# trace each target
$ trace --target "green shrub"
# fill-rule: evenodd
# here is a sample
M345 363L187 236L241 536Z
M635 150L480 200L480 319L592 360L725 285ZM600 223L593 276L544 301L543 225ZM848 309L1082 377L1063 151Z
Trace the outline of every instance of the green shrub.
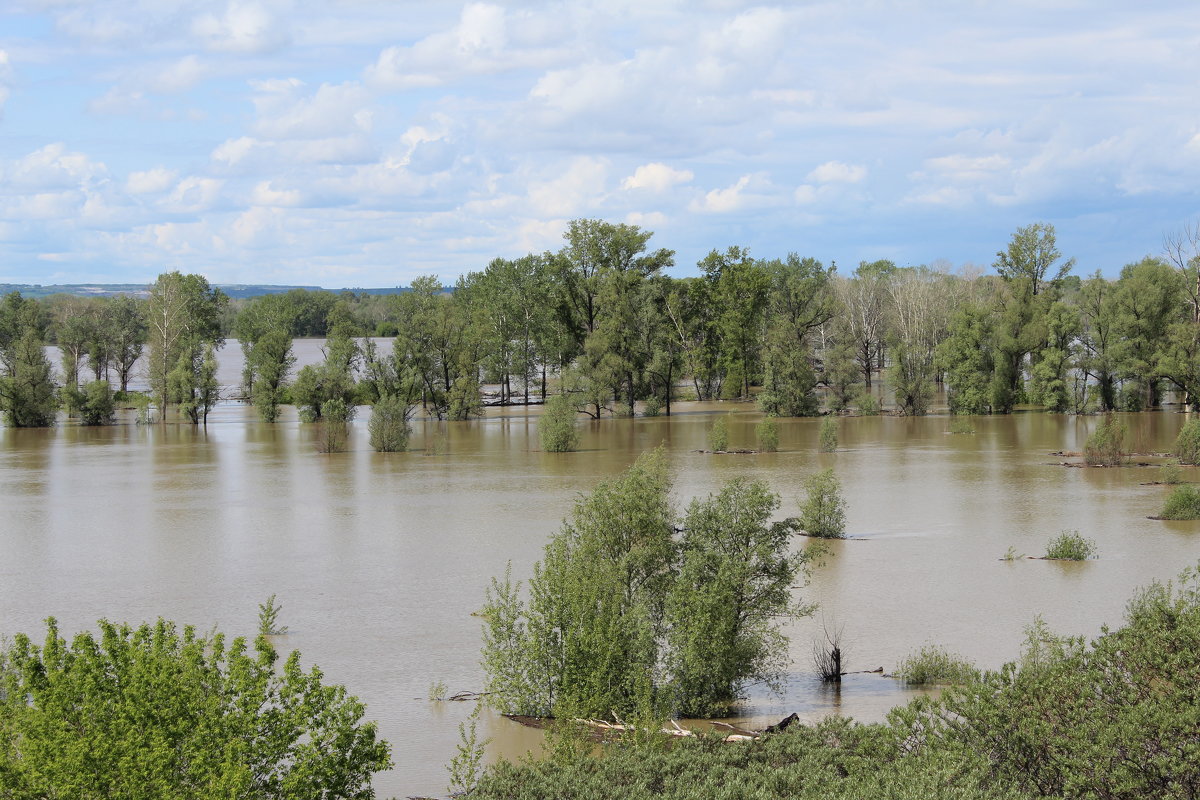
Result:
M825 417L822 421L819 431L819 448L821 452L833 452L837 450L838 446L838 435L837 424L832 417Z
M1025 558L1025 555L1016 551L1015 547L1010 546L1000 560L1011 562Z
M926 645L900 662L895 673L910 685L936 685L969 683L979 677L979 670L969 661L948 651L942 647L934 645Z
M950 421L949 430L950 434L974 434L976 431L969 417L961 415L954 415Z
M1192 465L1200 465L1200 419L1193 419L1185 424L1179 433L1172 448L1172 454L1178 458L1181 463Z
M1162 464L1159 471L1159 482L1170 485L1176 485L1182 483L1182 471L1178 462L1174 460L1170 460Z
M1124 444L1127 431L1126 426L1111 415L1107 415L1097 426L1096 430L1088 437L1085 446L1085 460L1089 465L1100 466L1115 466L1122 463L1124 454Z
M372 448L379 452L402 452L407 449L411 431L408 420L412 407L394 395L383 395L374 403L368 425L369 441Z
M729 446L728 415L722 415L715 420L709 431L709 440L710 448L715 452L720 452L727 451Z
M663 407L663 403L660 397L656 395L652 395L645 400L643 407L643 415L647 417L657 417L661 412Z
M86 384L80 394L80 401L78 407L81 423L88 426L109 425L115 420L115 402L114 393L106 380L96 380Z
M1184 484L1176 487L1169 496L1159 517L1170 520L1193 520L1200 519L1200 488L1192 484Z
M349 436L349 421L353 415L353 407L348 407L344 401L339 398L334 398L324 402L321 406L320 423L320 430L318 434L317 446L318 452L327 453L342 452L346 450Z
M1095 557L1097 551L1095 542L1082 536L1078 531L1063 531L1047 544L1045 559L1082 561Z
M845 538L845 504L841 494L841 485L832 469L826 469L811 476L806 482L807 497L801 508L799 523L805 533L810 536L820 538Z
M756 425L755 432L759 447L762 452L777 452L779 444L779 431L778 424L775 418L769 416L764 418Z
M579 444L580 435L575 423L577 412L573 399L568 394L556 394L547 399L542 416L539 420L538 427L539 436L543 450L547 452L570 452L576 450Z
M861 416L876 416L880 414L880 405L878 400L874 395L867 393L863 393L856 398L855 403Z

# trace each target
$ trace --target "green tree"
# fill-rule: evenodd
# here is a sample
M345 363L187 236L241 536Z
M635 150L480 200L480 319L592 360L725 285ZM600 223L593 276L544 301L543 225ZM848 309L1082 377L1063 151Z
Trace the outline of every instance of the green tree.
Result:
M285 401L288 376L296 360L292 352L292 337L286 328L278 327L265 332L250 346L247 356L247 371L252 389L250 397L262 420L269 423L278 420L279 406Z
M819 430L819 449L823 452L833 452L837 450L838 446L838 428L837 424L833 418L828 416L823 418Z
M148 335L147 326L141 303L128 295L111 299L104 307L102 313L102 334L105 340L103 350L108 360L108 364L116 373L116 382L120 392L125 393L134 369L144 350Z
M580 435L575 423L577 412L574 402L568 394L556 394L547 399L543 412L538 422L538 433L542 448L545 452L571 452L578 448Z
M411 433L409 418L413 407L394 395L384 395L373 403L371 416L368 422L369 442L372 448L379 452L402 452L406 450Z
M111 424L115 417L115 404L113 392L107 380L96 380L88 382L83 388L77 406L80 416L81 423L86 426L94 426Z
M206 344L218 348L225 343L220 324L222 313L229 301L223 292L211 286L203 276L192 274L184 275L176 271L162 274L151 287L146 316L151 351L148 366L148 378L159 409L160 421L165 422L167 406L177 398L185 398L195 409L195 387L199 370L203 363ZM184 360L191 364L191 378L186 378ZM173 383L178 391L172 393Z
M300 410L301 420L313 422L321 418L325 404L331 400L337 400L349 415L346 421L353 417L356 397L355 374L362 355L359 345L344 329L336 329L330 333L323 350L325 358L320 365L308 365L301 369L292 387L293 401Z
M938 345L936 363L945 372L949 390L949 403L951 412L957 414L985 414L991 411L990 385L994 369L993 354L993 317L989 310L980 306L969 305L956 312L950 325L948 336Z
M819 538L845 538L845 503L841 493L841 484L831 468L811 475L805 482L806 498L802 505L798 524L807 535Z
M1112 349L1119 376L1131 386L1137 409L1156 407L1160 401L1160 385L1163 374L1161 363L1168 354L1170 347L1169 335L1173 325L1186 319L1183 282L1179 273L1160 259L1148 258L1123 268L1113 291L1113 307L1118 338Z
M0 377L0 409L3 413L5 424L11 427L49 427L54 425L59 404L57 388L52 377L52 369L36 330L28 328L23 335L5 349L6 374Z
M782 618L810 613L812 608L793 604L790 587L808 562L808 554L790 554L791 527L783 522L771 523L770 516L779 507L779 499L763 482L737 479L704 500L693 500L684 517L678 572L667 599L669 681L675 697L674 710L681 715L695 717L728 713L732 703L743 695L746 686L759 681L777 686L787 664L787 640L779 627Z
M1049 284L1058 284L1074 266L1075 259L1069 259L1055 266L1061 256L1056 246L1055 226L1048 223L1035 223L1018 229L1013 235L1006 249L997 253L997 259L993 266L1006 281L1025 279L1029 281L1032 293L1035 297ZM1046 275L1052 269L1056 270L1047 282Z
M324 684L319 669L303 672L296 651L277 669L277 654L263 636L250 649L241 637L227 644L222 634L203 637L163 620L136 628L100 621L98 636L86 631L67 643L51 617L44 645L38 648L22 633L15 637L0 670L0 781L11 798L86 797L371 798L370 775L390 767L389 746L376 737L375 723L363 722L364 706L341 686Z

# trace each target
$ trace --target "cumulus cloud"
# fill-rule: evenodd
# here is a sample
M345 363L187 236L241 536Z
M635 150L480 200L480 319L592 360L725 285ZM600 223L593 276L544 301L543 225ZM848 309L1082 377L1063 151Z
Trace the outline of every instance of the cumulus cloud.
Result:
M191 30L207 48L215 51L252 54L260 54L279 49L287 43L289 38L282 19L278 18L266 7L259 3L234 0L219 14L207 13L196 16L192 22Z
M195 176L189 176L179 181L170 194L164 200L164 207L170 211L182 213L195 213L209 210L215 205L224 182L218 179Z
M807 179L818 183L859 183L867 176L867 167L859 165L851 165L838 161L829 161L818 166L808 174Z
M749 185L751 181L751 175L744 175L733 185L719 189L714 189L708 192L700 199L693 201L688 210L703 213L727 213L739 210L747 204L747 197L743 192Z
M528 191L529 199L534 209L541 214L560 216L573 216L597 204L603 199L607 180L608 166L604 160L590 157L576 157L568 164L561 174L547 180L532 181Z
M12 79L12 70L8 53L4 50L0 48L0 119L3 118L4 107L10 93L9 86Z
M312 92L303 81L294 78L283 80L255 81L256 93L253 100L257 115L253 130L259 138L280 140L284 139L329 137L356 131L368 132L371 128L372 114L368 107L370 100L369 92L359 84L352 82L340 84L322 84Z
M624 179L621 187L628 190L637 189L645 189L655 192L662 192L676 185L690 182L695 174L689 170L677 170L659 162L653 162L638 167L632 175Z
M126 181L126 190L132 194L147 194L164 192L174 183L177 176L176 171L161 167L157 167L149 170L130 173Z

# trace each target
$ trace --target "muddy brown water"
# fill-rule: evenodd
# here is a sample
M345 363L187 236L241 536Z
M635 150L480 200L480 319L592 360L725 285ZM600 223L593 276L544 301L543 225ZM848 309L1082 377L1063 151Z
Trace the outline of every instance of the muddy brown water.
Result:
M752 447L757 411L747 405L678 403L674 417L584 421L581 451L562 455L539 451L535 409L494 409L482 420L456 424L418 420L409 454L376 454L367 445L365 408L353 424L349 452L322 456L290 407L277 425L261 424L251 408L231 403L217 407L206 430L177 424L138 426L126 415L112 428L0 429L0 633L26 632L40 640L43 619L53 614L67 632L93 627L98 618L136 622L161 616L234 634L255 632L257 605L275 593L290 633L275 640L359 696L393 748L395 769L375 778L379 797L444 793L448 763L472 704L429 702L429 686L440 679L453 691L482 689L478 610L487 581L512 561L514 577L524 578L577 497L661 443L669 454L680 504L742 474L764 479L784 498L780 515L795 514L806 475L831 466L843 480L851 539L832 543L828 557L797 597L820 604L818 615L789 625L791 668L781 696L755 688L736 720L759 727L794 711L810 721L832 712L877 721L912 692L879 675L849 675L838 690L825 687L812 675L811 644L823 625L842 629L847 670L887 669L925 643L939 643L989 668L1016 656L1026 627L1037 613L1057 632L1095 636L1104 623L1117 624L1135 587L1171 577L1200 558L1200 523L1151 521L1168 491L1148 468L1066 469L1049 452L1079 450L1098 419L1034 413L974 419L975 434L951 434L947 417L842 419L837 453L817 452L818 419L780 420L780 453L752 455L699 454L715 414L732 410L731 447ZM1036 556L1063 529L1076 529L1097 542L1099 559L1085 563L998 560L1009 547ZM1166 451L1186 416L1177 412L1124 415L1138 451ZM487 758L516 758L539 745L539 733L486 714L479 732L491 738ZM235 384L240 366L233 346L223 352L222 380ZM319 342L297 343L302 365L319 357ZM444 435L445 454L433 455L427 445ZM1184 467L1185 479L1200 481L1200 470Z

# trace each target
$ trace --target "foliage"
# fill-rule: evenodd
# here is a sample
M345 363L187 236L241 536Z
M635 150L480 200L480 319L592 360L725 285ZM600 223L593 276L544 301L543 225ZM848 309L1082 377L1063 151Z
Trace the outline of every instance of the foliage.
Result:
M642 456L627 472L602 484L577 503L574 512L548 544L530 582L528 603L509 575L492 581L486 601L483 657L491 700L501 711L546 716L658 715L669 711L725 710L749 681L774 679L786 650L777 620L807 610L793 606L789 587L808 559L788 553L791 525L766 521L779 502L760 482L734 481L717 495L691 503L684 516L682 539L675 541L677 514L669 499L670 482L661 450Z
M709 430L708 436L710 448L715 452L723 452L728 450L729 445L728 414L719 416L714 421Z
M1159 482L1170 485L1175 485L1183 482L1182 471L1178 461L1172 459L1167 461L1162 464L1159 470Z
M1062 531L1059 535L1051 540L1047 545L1045 558L1057 560L1072 560L1081 561L1096 557L1096 547L1094 541L1084 537L1077 531Z
M1026 556L1016 550L1014 546L1009 546L1005 553L1001 558L1002 561L1012 562L1013 561L1024 559Z
M115 420L115 406L114 393L106 380L89 381L83 388L77 407L79 411L81 424L88 426L109 425Z
M836 421L831 417L826 416L822 421L819 430L819 448L821 452L833 452L837 450L838 446L838 427Z
M841 484L831 468L811 475L805 482L807 497L801 508L799 520L800 526L807 535L820 538L845 538L845 503L841 494Z
M777 420L773 417L765 416L755 427L756 438L758 443L759 450L763 452L777 452L779 445L779 428Z
M690 798L700 795L821 800L880 797L902 800L1093 798L1097 800L1184 799L1200 796L1200 774L1195 769L1200 707L1195 688L1200 682L1200 583L1195 569L1188 569L1176 585L1155 583L1137 593L1127 608L1124 626L1107 630L1090 643L1051 635L1039 617L1027 631L1026 646L1019 661L974 679L960 662L958 672L967 681L947 688L938 699L922 697L892 711L885 724L860 725L834 716L814 726L796 725L748 743L726 744L717 737L680 739L668 747L615 747L596 759L586 750L571 760L498 764L487 772L474 794L475 798L609 797L617 786L623 798Z
M285 399L288 376L296 360L292 352L292 341L287 329L275 328L264 333L251 347L246 359L246 367L251 377L250 399L257 409L262 420L270 423L278 420L279 406Z
M440 701L445 700L448 690L448 688L444 681L439 679L431 684L428 690L428 699L431 701Z
M967 683L979 677L979 670L969 661L948 651L943 647L935 645L926 645L900 662L895 673L909 685L954 684Z
M880 405L878 399L873 395L864 391L855 399L854 404L857 408L860 415L865 416L876 416L880 414Z
M1200 519L1200 488L1193 484L1183 484L1176 487L1168 497L1160 514L1161 518L1169 520L1193 520Z
M1192 465L1200 465L1200 419L1191 419L1183 426L1176 438L1171 453L1178 458L1180 463Z
M340 686L323 684L319 669L304 673L296 651L280 666L274 648L261 636L250 649L241 637L227 644L223 634L201 637L162 619L135 629L101 620L98 636L85 631L68 644L51 617L44 646L36 647L23 633L15 637L0 666L0 780L8 798L65 797L371 798L370 774L390 767L389 746L376 738L375 724L362 721L364 706Z
M334 398L326 401L321 405L320 428L318 433L317 446L318 452L327 453L344 452L347 446L349 435L349 421L353 414L353 408L348 406L339 398Z
M260 604L258 617L259 625L258 629L259 635L265 636L284 635L288 632L287 626L279 626L278 617L282 609L281 605L275 605L276 594L272 594L264 604Z
M467 794L474 789L482 772L482 764L488 739L480 741L477 731L477 723L482 706L477 704L466 722L460 722L458 728L460 740L456 753L448 765L449 779L448 792L453 796Z
M197 373L202 363L206 346L219 347L225 342L219 321L229 299L221 290L210 286L206 278L197 274L186 275L175 271L159 275L151 288L145 316L151 353L147 363L148 379L159 410L160 421L164 421L167 404L184 399L189 402L189 415L195 423Z
M977 432L970 418L956 414L951 418L949 426L949 432L953 434L973 434Z
M362 356L362 349L343 329L336 329L327 340L324 349L325 359L320 365L309 365L301 369L291 390L293 401L300 410L301 419L306 422L315 422L323 416L325 403L336 400L341 405L337 407L350 411L344 422L352 418L356 397L354 375Z
M577 410L571 397L566 394L557 394L547 399L538 424L539 437L543 450L547 452L571 452L577 449L580 441L580 434L576 425Z
M58 391L51 374L51 365L45 355L42 343L34 330L28 329L16 339L4 352L5 368L0 377L0 409L3 413L5 424L11 427L49 427L55 424L58 406Z
M1086 441L1084 453L1086 464L1097 466L1115 466L1121 464L1124 459L1124 447L1127 430L1126 426L1111 415L1106 415Z
M369 442L372 448L379 452L402 452L407 449L411 431L409 424L409 416L412 412L413 407L394 395L387 394L381 397L374 403L368 425Z

